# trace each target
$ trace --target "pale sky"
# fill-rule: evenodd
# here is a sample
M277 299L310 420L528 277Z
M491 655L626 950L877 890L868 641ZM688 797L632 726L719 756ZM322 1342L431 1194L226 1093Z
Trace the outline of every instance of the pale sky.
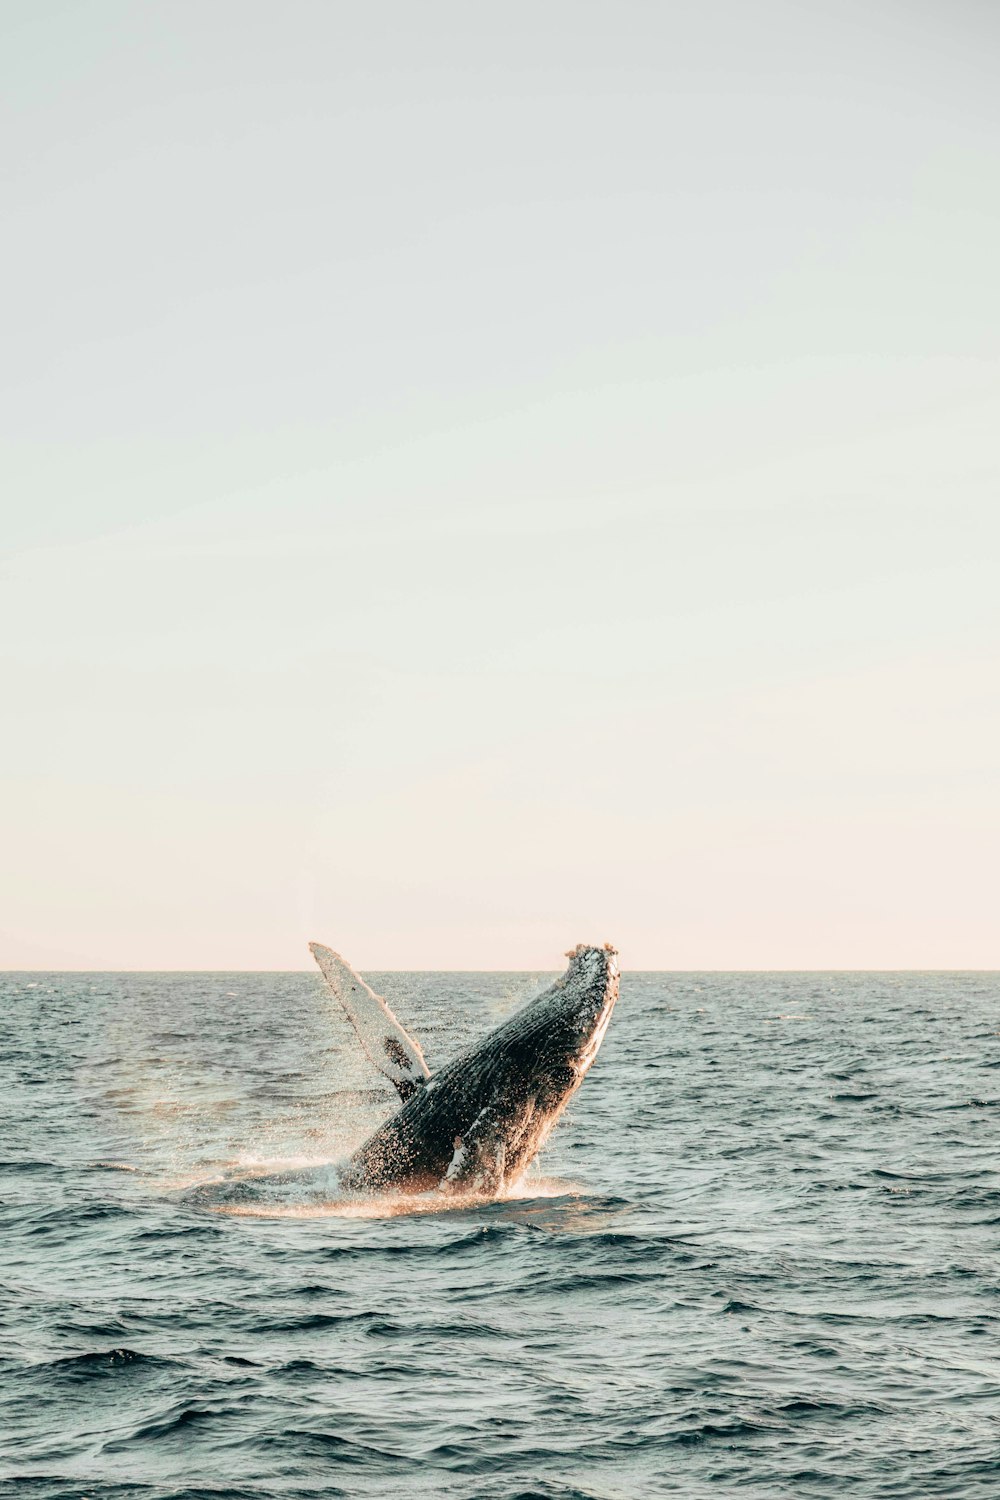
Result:
M535 0L504 5L293 0L6 0L0 11L3 308L0 617L3 812L0 967L307 968L312 937L366 968L554 968L577 940L616 942L626 968L1000 967L1000 87L1000 9L986 0Z

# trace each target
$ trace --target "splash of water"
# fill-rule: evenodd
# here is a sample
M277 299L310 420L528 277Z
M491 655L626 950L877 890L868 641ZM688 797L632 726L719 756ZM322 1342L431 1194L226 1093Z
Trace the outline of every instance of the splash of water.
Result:
M352 1196L344 1194L297 1202L282 1202L274 1197L255 1202L222 1202L203 1205L214 1212L235 1217L314 1219L332 1217L359 1219L379 1219L466 1211L494 1204L532 1203L536 1201L579 1197L584 1190L576 1183L555 1178L530 1177L509 1185L500 1194L460 1193L436 1189L420 1194L395 1194Z

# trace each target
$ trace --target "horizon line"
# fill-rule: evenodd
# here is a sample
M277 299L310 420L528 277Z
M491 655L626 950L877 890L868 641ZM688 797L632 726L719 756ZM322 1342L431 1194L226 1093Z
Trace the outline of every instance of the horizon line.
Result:
M880 966L873 967L742 967L622 968L621 974L851 974L1000 974L1000 967L970 967L952 966L914 967ZM17 968L0 968L0 975L33 974L128 974L315 974L316 970L309 968L97 968L48 968L21 967ZM391 974L462 974L557 973L562 971L535 966L511 968L384 968L377 965L360 965L358 971Z

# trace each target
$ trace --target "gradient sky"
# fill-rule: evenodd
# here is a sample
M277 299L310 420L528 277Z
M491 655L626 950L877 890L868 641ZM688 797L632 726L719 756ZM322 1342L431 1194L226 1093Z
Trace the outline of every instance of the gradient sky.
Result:
M0 967L305 968L313 936L365 967L554 967L577 940L615 940L627 968L1000 967L1000 379L1000 9L982 0L537 1L496 5L234 0L5 0L0 16L3 123L2 557L0 567L3 820Z

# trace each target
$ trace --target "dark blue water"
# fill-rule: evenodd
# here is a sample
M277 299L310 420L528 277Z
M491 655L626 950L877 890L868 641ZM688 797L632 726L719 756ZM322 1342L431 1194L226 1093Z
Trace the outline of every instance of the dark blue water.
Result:
M648 1496L985 1497L1000 1494L1000 975L980 974L628 975L601 1056L518 1198L442 1211L433 1204L352 1206L339 1198L331 1162L391 1107L313 975L1 975L0 1493L14 1497L422 1496L621 1500ZM373 980L423 1041L431 1067L536 992L541 975L393 974Z

